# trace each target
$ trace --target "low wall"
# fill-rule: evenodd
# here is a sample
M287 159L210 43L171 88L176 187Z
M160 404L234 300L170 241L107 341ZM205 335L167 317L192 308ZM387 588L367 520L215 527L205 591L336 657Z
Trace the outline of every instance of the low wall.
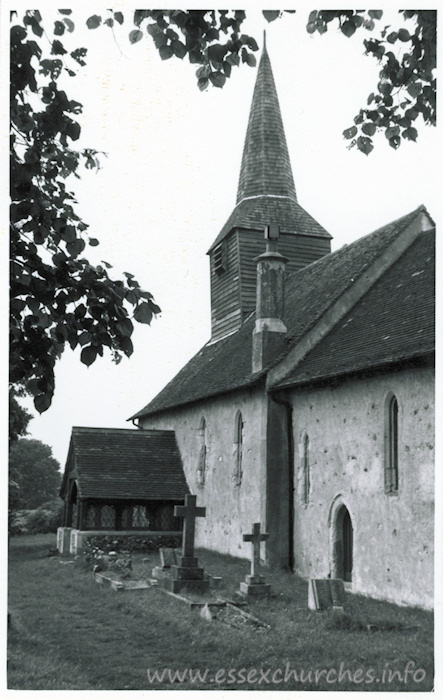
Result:
M69 539L69 555L80 554L87 541L93 538L98 546L108 549L120 550L120 545L133 551L157 551L161 547L180 547L182 540L182 531L158 531L136 530L81 530L63 527L58 529L57 536L59 554L68 554L66 543Z

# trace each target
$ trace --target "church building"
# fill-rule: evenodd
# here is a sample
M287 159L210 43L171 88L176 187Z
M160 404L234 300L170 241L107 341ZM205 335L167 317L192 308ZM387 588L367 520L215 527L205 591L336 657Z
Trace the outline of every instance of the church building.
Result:
M331 253L331 236L298 202L270 60L265 47L259 65L245 141L235 208L209 249L212 327L211 338L169 384L130 420L141 429L174 431L187 484L207 514L197 522L196 545L246 558L249 550L242 537L258 520L270 535L262 550L266 565L285 567L306 578L342 578L350 591L403 604L433 608L434 404L434 222L423 206L345 247Z

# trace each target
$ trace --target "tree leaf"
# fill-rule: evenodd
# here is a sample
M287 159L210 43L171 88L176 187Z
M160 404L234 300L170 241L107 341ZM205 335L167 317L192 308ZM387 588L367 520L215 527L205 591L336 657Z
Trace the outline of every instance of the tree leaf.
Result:
M89 29L94 29L100 26L102 20L101 16L97 15L93 15L87 19L86 24Z
M406 28L400 28L398 32L398 39L402 41L403 42L409 41L411 38L411 36L409 32Z
M418 134L417 129L411 126L404 131L402 132L402 136L407 139L415 142L417 138Z
M216 87L222 88L226 81L226 76L222 73L219 71L215 72L211 72L209 76L209 78L213 85Z
M398 134L398 136L393 136L393 137L389 139L389 143L392 148L396 149L400 146L401 142L401 138Z
M120 320L116 325L116 328L120 335L123 336L127 337L131 336L131 335L133 331L133 325L129 318Z
M40 394L34 398L34 405L36 409L40 414L47 410L50 406L52 402L52 393L47 393L43 394Z
M80 358L82 363L89 367L89 366L93 364L97 356L97 352L96 348L90 345L82 349Z
M221 62L223 61L227 51L227 47L219 44L215 44L208 47L208 56L211 61Z
M170 58L174 55L174 52L170 45L166 45L161 46L159 50L159 53L162 60L166 60Z
M65 29L65 25L60 21L55 21L54 26L54 34L60 36L64 34Z
M153 314L150 306L147 302L143 302L134 310L134 316L135 320L141 323L150 324Z
M354 138L357 133L357 127L355 126L353 126L343 131L343 134L344 138L349 139Z
M67 28L68 32L72 33L75 27L74 23L72 20L65 17L64 16L63 21Z
M371 136L375 134L376 130L376 126L375 124L371 122L366 122L362 127L362 132L369 136Z
M368 13L371 18L376 19L381 19L381 18L383 15L383 11L381 10L369 10Z
M420 82L416 82L407 86L407 91L411 96L415 98L419 96L422 90L422 85Z
M133 345L131 339L128 337L122 337L120 341L120 346L124 353L129 357L133 352Z
M350 37L355 33L356 29L355 23L350 20L346 20L341 27L341 29L342 33L349 38Z
M172 49L174 53L177 57L181 59L185 56L187 52L187 48L186 47L182 42L178 40L174 40L171 44Z
M132 30L129 34L129 40L131 44L132 44L136 43L142 39L143 35L142 31L138 29L134 30Z
M89 241L89 245L94 247L99 245L99 241L98 240L94 238L90 238Z
M118 11L114 13L114 19L121 25L123 24L124 18L123 13Z
M373 144L371 139L366 137L359 137L356 142L357 147L360 151L366 155L370 155L369 154L373 149Z
M280 15L280 11L278 10L263 10L262 13L264 17L269 23L276 20Z

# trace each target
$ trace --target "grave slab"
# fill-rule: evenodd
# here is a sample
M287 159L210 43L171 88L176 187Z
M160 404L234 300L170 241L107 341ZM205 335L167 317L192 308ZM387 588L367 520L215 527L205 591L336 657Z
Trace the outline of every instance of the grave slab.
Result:
M342 579L310 579L308 590L308 607L312 610L325 610L331 608L342 608L344 600L344 585Z

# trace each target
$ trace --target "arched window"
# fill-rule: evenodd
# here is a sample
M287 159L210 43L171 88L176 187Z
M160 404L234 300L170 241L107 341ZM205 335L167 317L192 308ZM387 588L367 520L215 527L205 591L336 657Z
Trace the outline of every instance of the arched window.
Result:
M309 504L310 486L310 474L309 451L309 436L304 432L301 442L301 502L305 505Z
M198 431L199 455L198 459L197 472L197 485L202 487L205 483L206 477L206 457L207 453L206 438L206 422L204 417L202 417L200 423Z
M243 438L244 424L241 412L238 410L235 418L234 439L234 458L235 462L234 466L233 479L235 485L240 487L242 480L242 469L243 447Z
M394 494L398 493L398 485L399 481L398 468L398 401L394 394L389 394L386 400L385 409L385 463L384 467L385 481L385 492L389 494Z

